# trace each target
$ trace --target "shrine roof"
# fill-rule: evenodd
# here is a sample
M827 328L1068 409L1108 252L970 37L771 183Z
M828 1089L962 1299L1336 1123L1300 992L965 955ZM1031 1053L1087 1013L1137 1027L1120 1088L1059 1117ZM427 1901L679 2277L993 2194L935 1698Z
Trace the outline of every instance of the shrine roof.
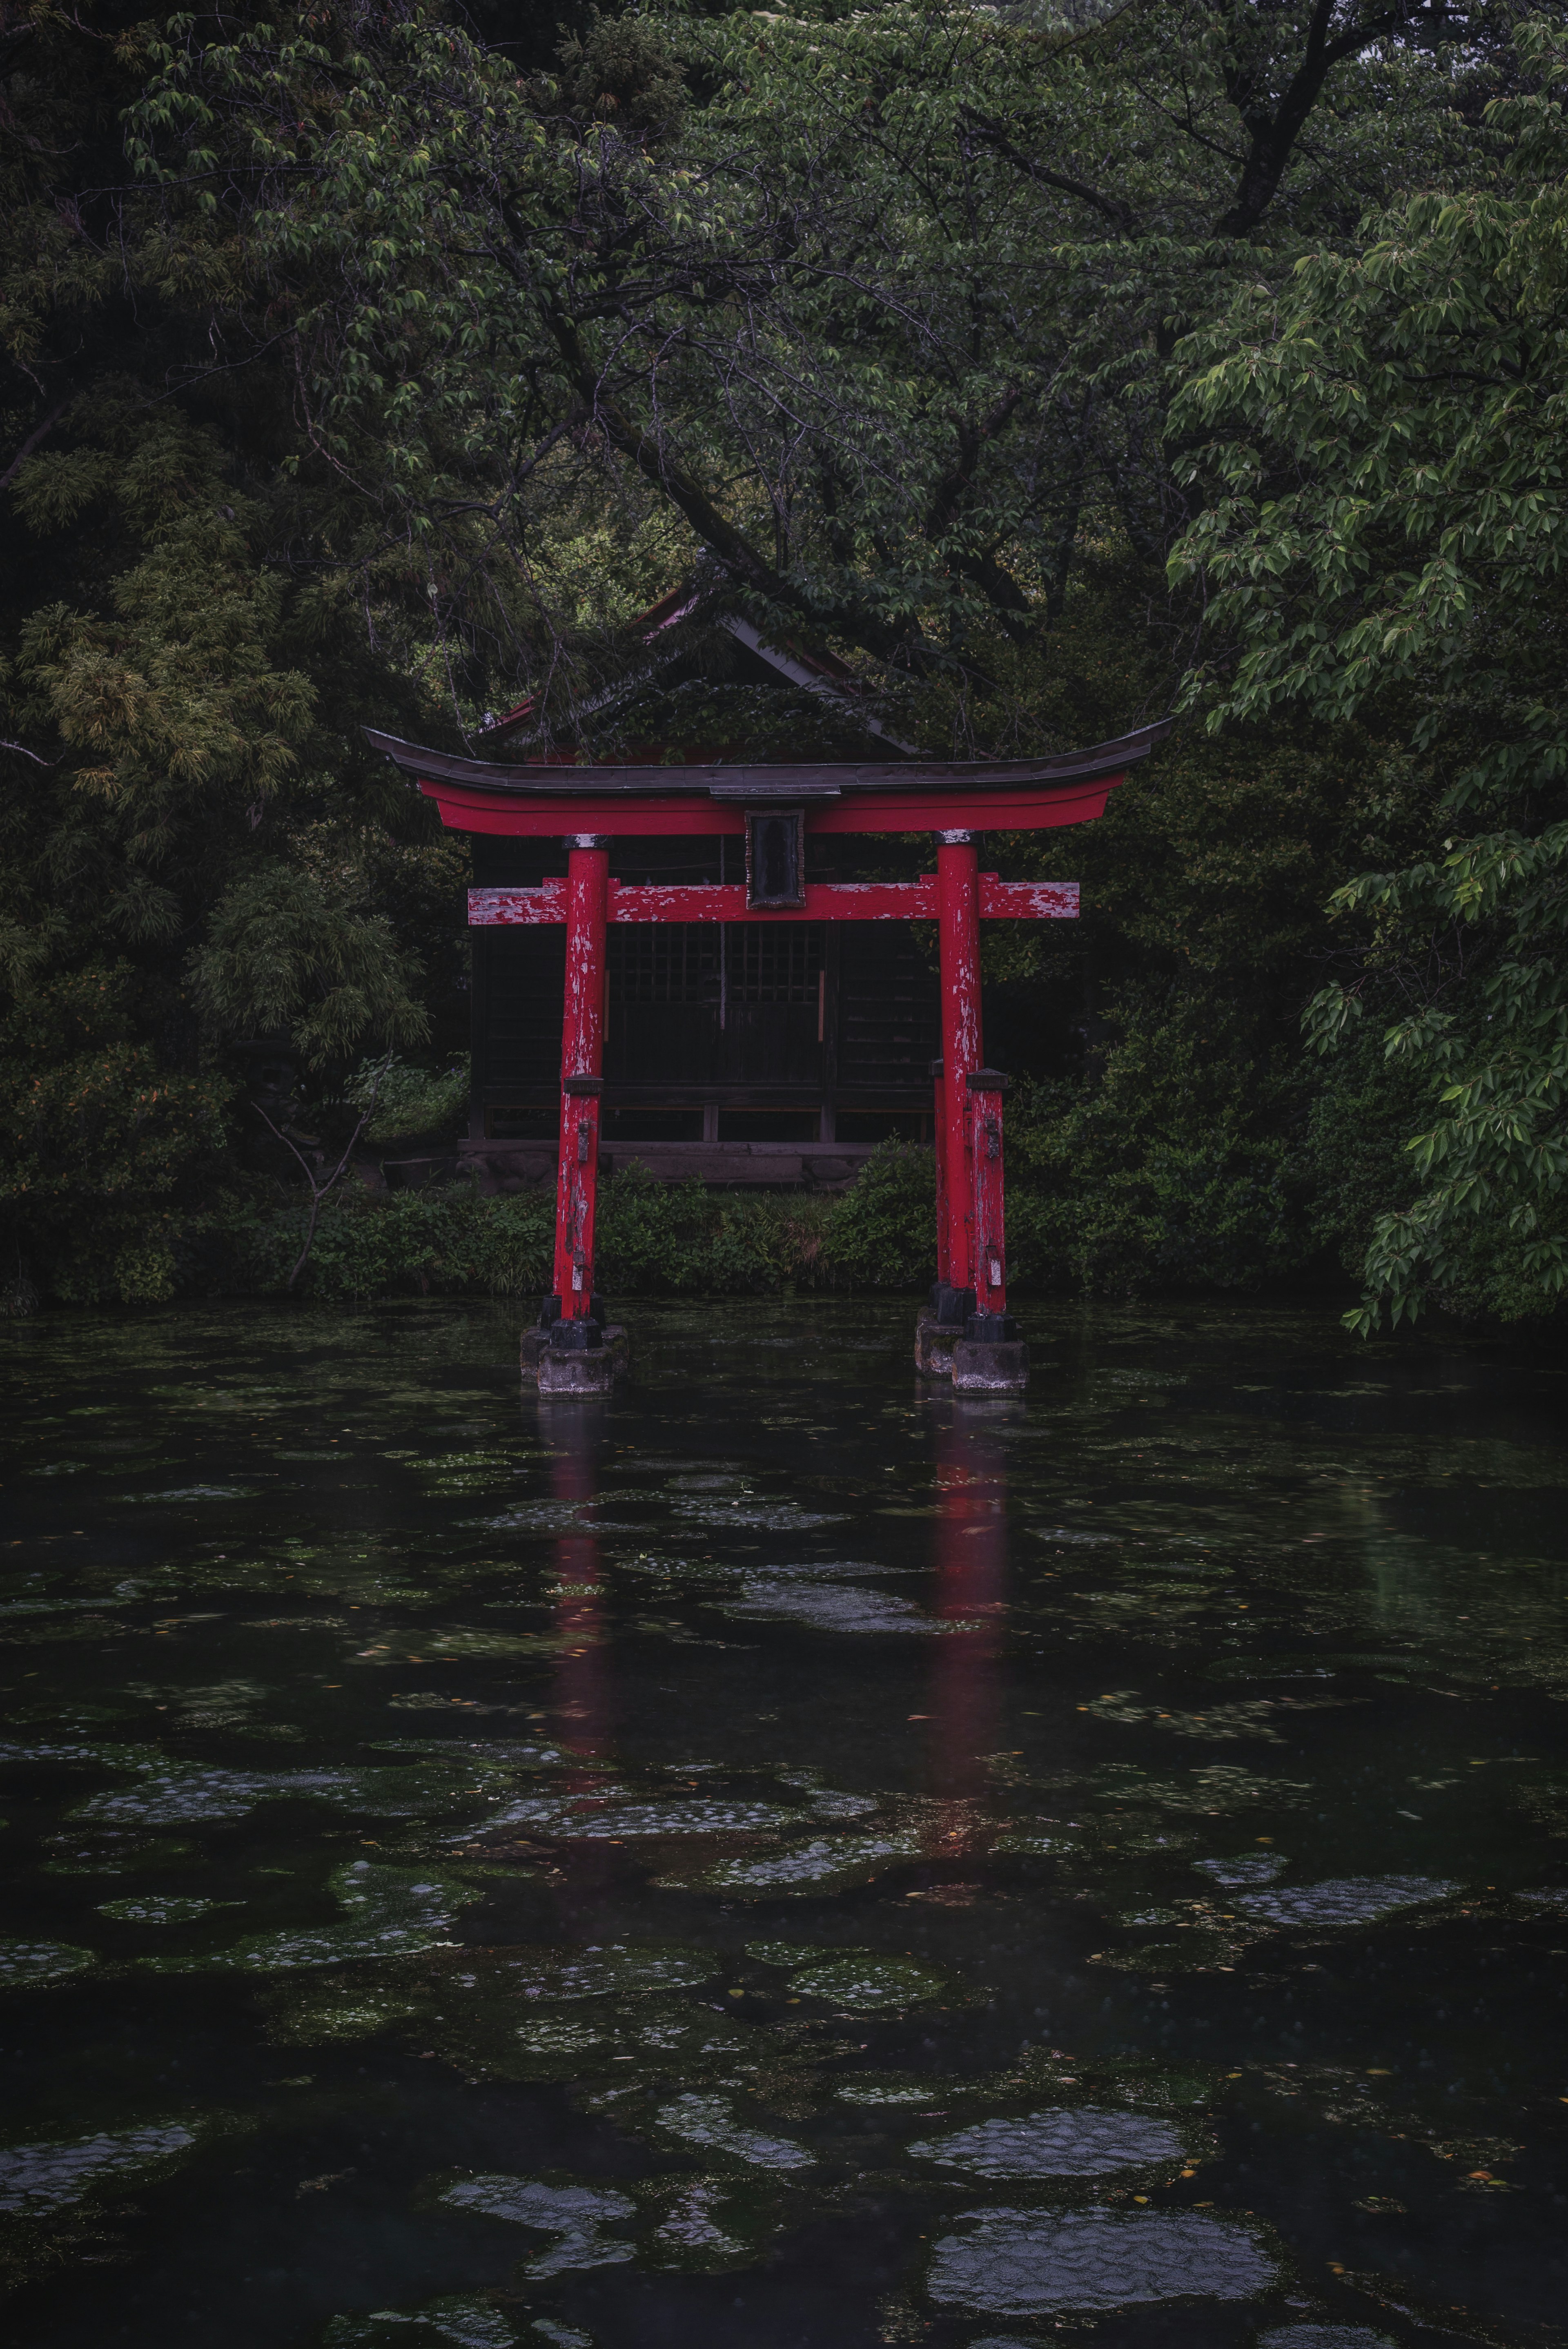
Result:
M420 781L501 796L634 800L642 796L701 795L720 805L799 804L840 799L845 793L934 794L961 802L967 792L988 796L1009 788L1067 785L1119 774L1145 757L1169 733L1171 720L1166 719L1119 738L1069 753L1016 760L945 762L910 758L882 762L784 764L583 764L546 761L511 763L467 758L420 747L366 727L368 742Z

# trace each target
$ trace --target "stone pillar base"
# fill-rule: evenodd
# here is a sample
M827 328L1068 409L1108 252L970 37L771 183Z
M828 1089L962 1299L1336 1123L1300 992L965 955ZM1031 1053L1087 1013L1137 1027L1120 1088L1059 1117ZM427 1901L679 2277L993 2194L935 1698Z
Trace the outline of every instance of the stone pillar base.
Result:
M615 1379L625 1372L629 1365L629 1341L624 1325L609 1324L603 1328L603 1343L595 1349L568 1352L551 1348L549 1328L533 1326L523 1331L520 1346L520 1373L524 1385L536 1386L542 1393L607 1393Z
M955 1392L1016 1392L1026 1388L1028 1381L1027 1345L1022 1341L975 1342L961 1338L952 1350L952 1380Z
M943 1323L931 1312L923 1311L917 1318L914 1345L914 1357L916 1371L927 1377L948 1379L952 1374L954 1348L964 1337L963 1321Z

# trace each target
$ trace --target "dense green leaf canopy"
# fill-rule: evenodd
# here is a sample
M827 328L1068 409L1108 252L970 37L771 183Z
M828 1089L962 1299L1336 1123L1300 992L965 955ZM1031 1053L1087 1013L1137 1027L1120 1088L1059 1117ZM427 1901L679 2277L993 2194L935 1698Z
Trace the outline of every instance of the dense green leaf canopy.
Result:
M1360 941L1353 975L1314 999L1309 1024L1326 1050L1369 1001L1387 1009L1387 1054L1430 1071L1431 1122L1410 1143L1419 1195L1379 1221L1367 1255L1368 1323L1386 1301L1397 1320L1433 1290L1552 1297L1568 1282L1563 1192L1568 1171L1568 686L1563 663L1568 591L1568 140L1559 92L1568 64L1562 31L1538 22L1521 37L1542 87L1489 109L1501 166L1491 185L1418 196L1374 219L1363 252L1306 257L1280 290L1251 289L1183 354L1194 365L1179 420L1216 432L1200 460L1212 499L1175 557L1179 576L1202 572L1214 594L1210 623L1237 651L1213 709L1217 723L1297 706L1338 721L1378 705L1400 712L1413 761L1430 785L1427 815L1408 860L1346 880L1334 902Z

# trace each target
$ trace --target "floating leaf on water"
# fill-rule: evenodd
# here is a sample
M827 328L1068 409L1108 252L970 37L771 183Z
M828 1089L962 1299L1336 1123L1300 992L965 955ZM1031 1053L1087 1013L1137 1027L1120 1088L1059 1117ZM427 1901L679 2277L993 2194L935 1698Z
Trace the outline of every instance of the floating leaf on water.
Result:
M814 1818L830 1822L862 1818L874 1813L882 1806L878 1797L868 1795L824 1788L811 1791L807 1807Z
M727 2233L714 2212L723 2205L724 2189L718 2181L701 2180L681 2194L661 2225L653 2231L649 2247L664 2256L660 2263L703 2269L728 2265L747 2253L748 2246Z
M172 1838L160 1838L143 1843L115 1845L97 1852L78 1850L70 1857L43 1863L42 1873L55 1875L121 1875L149 1869L180 1868L206 1864L206 1856L190 1842Z
M772 1805L676 1798L664 1802L612 1804L596 1795L526 1798L485 1819L471 1834L487 1834L502 1827L523 1826L541 1835L565 1840L610 1840L778 1833L796 1823L794 1815Z
M583 1766L579 1758L557 1744L543 1741L499 1738L494 1740L416 1737L371 1741L366 1751L408 1756L428 1756L450 1762L454 1767L478 1766L498 1770L552 1768L571 1762L574 1768ZM438 1702L449 1704L449 1698L442 1696Z
M873 2075L860 2077L839 2086L834 2093L838 2100L857 2106L878 2107L927 2106L953 2093L955 2084L950 2081L915 2080L891 2075L884 2077Z
M449 1807L458 1795L449 1774L428 1764L409 1767L270 1771L229 1770L195 1764L174 1764L150 1770L142 1763L137 1785L93 1795L69 1814L73 1819L140 1826L221 1821L244 1816L263 1803L289 1799L331 1804L347 1812L383 1817L416 1816Z
M742 2026L726 2015L716 2013L707 2007L669 2000L659 2000L628 2011L627 2024L637 2044L655 2054L679 2054L686 2062L709 2055L727 2055L751 2052L758 2038L765 2036L752 2024ZM667 2064L665 2070L677 2073L681 2066Z
M268 1997L273 2012L268 2026L268 2038L283 2044L312 2044L364 2039L420 2013L419 2002L398 1983L368 1980L361 1973L291 1984Z
M926 2003L952 1992L949 1979L937 1971L908 1961L869 1958L849 1955L817 1963L791 1976L789 1988L796 1996L823 2000L840 2007L857 2011Z
M1244 1657L1227 1657L1210 1664L1205 1677L1222 1681L1332 1677L1341 1671L1362 1671L1421 1672L1433 1669L1416 1654L1362 1653L1335 1654L1265 1653Z
M97 1964L96 1953L83 1947L50 1942L0 1940L0 1989L44 1987L67 1979Z
M183 2123L165 2122L67 2141L52 2141L0 2148L0 2209L26 2215L75 2204L108 2183L122 2189L131 2175L153 2174L197 2144L198 2132Z
M158 1748L152 1745L81 1741L74 1743L25 1743L17 1741L0 1741L0 1762L16 1764L77 1764L91 1765L110 1771L145 1771L155 1766L161 1758Z
M819 1960L825 1954L820 1946L776 1940L758 1940L745 1944L745 1954L758 1962L779 1968L792 1968Z
M603 2235L603 2223L635 2216L636 2204L626 2196L604 2189L551 2186L541 2181L503 2175L489 2175L464 2181L448 2189L440 2198L446 2204L555 2236L557 2240L545 2252L525 2264L523 2273L539 2280L569 2270L623 2263L634 2256L632 2243Z
M993 2094L1017 2097L1057 2091L1064 2085L1080 2085L1094 2094L1116 2097L1119 2104L1167 2112L1187 2112L1212 2102L1216 2077L1195 2071L1181 2071L1140 2057L1092 2061L1031 2047L993 2084Z
M545 2012L529 2018L517 2026L516 2036L525 2054L549 2058L565 2055L574 2057L587 2050L611 2044L604 2029L587 2023L574 2022Z
M1209 1876L1223 1889L1235 1889L1269 1884L1281 1874L1288 1864L1288 1855L1272 1853L1267 1855L1243 1854L1226 1858L1203 1859L1193 1862L1193 1867Z
M910 1601L895 1595L830 1582L813 1584L780 1575L747 1575L738 1597L723 1603L723 1612L732 1616L759 1616L841 1633L941 1633L954 1627L929 1617Z
M167 1504L182 1504L195 1501L252 1499L260 1497L257 1488L212 1485L195 1485L155 1493L120 1495L117 1497L121 1503L151 1505Z
M1351 2325L1305 2323L1277 2327L1259 2336L1259 2349L1396 2349L1389 2336L1365 2327Z
M821 1896L868 1883L891 1862L921 1857L923 1847L919 1837L911 1833L887 1837L849 1836L819 1838L776 1855L721 1861L694 1878L665 1876L655 1881L671 1889L709 1889L745 1898Z
M717 1528L765 1530L791 1533L844 1522L844 1513L813 1513L802 1509L793 1503L758 1504L749 1501L726 1504L716 1497L713 1501L677 1499L671 1505L677 1515Z
M150 1924L179 1924L193 1921L206 1913L243 1905L233 1901L220 1901L194 1897L145 1896L131 1897L98 1904L98 1913L121 1921Z
M587 1504L574 1501L542 1500L518 1506L498 1516L477 1522L479 1529L490 1531L550 1533L593 1529L582 1514Z
M510 1993L557 2002L606 1997L648 1996L676 1989L695 1987L711 1979L724 1962L717 1952L680 1945L631 1944L590 1951L549 1949L511 1951L500 1959Z
M71 1814L74 1818L140 1826L222 1820L243 1816L263 1802L273 1799L340 1800L354 1783L354 1774L345 1771L273 1773L232 1771L190 1764L149 1773L136 1787L92 1796Z
M160 1955L136 1961L140 1969L152 1971L268 1971L338 1964L356 1959L416 1952L444 1940L456 1912L481 1896L475 1890L436 1870L360 1861L341 1866L329 1879L329 1889L346 1916L341 1924L286 1930L253 1937L227 1949L191 1956Z
M1277 1924L1354 1924L1374 1921L1408 1908L1426 1905L1447 1899L1461 1888L1454 1881L1400 1876L1328 1880L1313 1886L1237 1895L1236 1909Z
M1087 2106L1035 2114L1017 2120L994 2119L940 2138L911 2144L912 2156L997 2178L1095 2176L1179 2159L1184 2151L1181 2137L1171 2125L1130 2114Z
M1132 2216L1093 2211L1056 2214L997 2209L977 2214L969 2232L942 2237L936 2244L926 2286L933 2301L978 2312L1021 2315L1102 2308L1189 2296L1243 2300L1268 2290L1275 2281L1275 2267L1252 2231L1240 2222L1195 2214Z
M1136 1803L1161 1812L1220 1813L1265 1802L1274 1806L1299 1806L1312 1791L1310 1783L1264 1776L1237 1764L1212 1764L1195 1768L1178 1779L1154 1779L1134 1765L1117 1764L1095 1771L1088 1782L1099 1795Z
M658 2109L657 2123L667 2134L709 2156L726 2157L749 2166L769 2170L794 2170L810 2166L814 2157L795 2142L765 2135L737 2121L726 2098L688 2093Z
M383 2309L358 2315L340 2315L331 2320L321 2335L323 2349L420 2349L420 2343L455 2344L455 2349L511 2349L519 2338L509 2318L491 2303L478 2296L451 2296L434 2299L410 2310Z

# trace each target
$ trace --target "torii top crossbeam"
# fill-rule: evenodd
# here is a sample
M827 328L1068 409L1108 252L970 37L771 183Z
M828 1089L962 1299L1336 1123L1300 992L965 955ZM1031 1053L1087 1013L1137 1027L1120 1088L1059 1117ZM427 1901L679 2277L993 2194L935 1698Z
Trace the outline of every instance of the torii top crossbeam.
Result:
M564 841L568 873L539 888L470 890L469 922L477 926L564 923L567 931L554 1294L544 1308L553 1353L585 1354L601 1345L593 1263L607 923L937 919L940 937L943 1056L933 1071L936 1090L939 1319L975 1345L1006 1345L1021 1356L1006 1310L1001 1160L1001 1076L985 1066L981 1038L978 927L981 918L1073 918L1078 910L1076 883L1008 883L977 871L977 833L1048 830L1098 818L1110 793L1170 730L1167 720L1077 753L1012 761L785 764L586 765L567 758L525 764L488 761L433 751L366 729L367 740L415 779L451 830ZM745 836L746 885L625 887L608 876L610 840L656 835ZM937 873L912 884L824 884L807 881L807 842L811 836L922 832L935 833Z
M1082 822L1102 813L1108 795L1170 730L1167 720L1079 752L1009 761L660 765L494 762L435 752L366 728L366 740L418 781L421 792L437 802L447 827L469 832L545 837L594 831L610 837L668 834L737 835L743 832L748 809L796 808L805 811L809 833L825 834L953 829L1034 831Z

